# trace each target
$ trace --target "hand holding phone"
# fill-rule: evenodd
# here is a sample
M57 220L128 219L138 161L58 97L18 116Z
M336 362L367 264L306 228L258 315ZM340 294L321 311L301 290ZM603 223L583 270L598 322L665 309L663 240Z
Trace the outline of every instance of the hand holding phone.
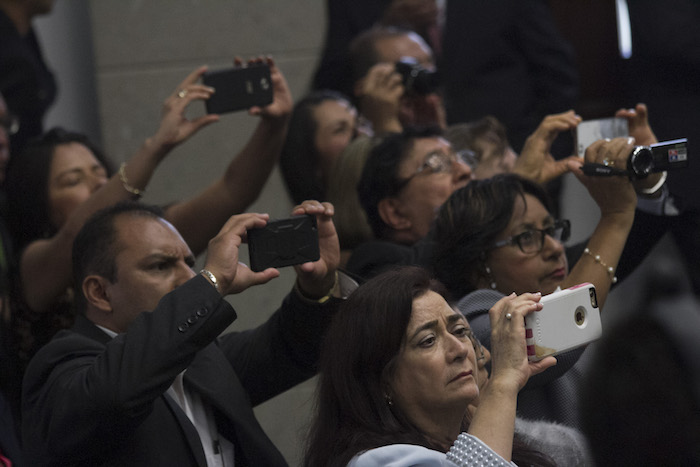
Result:
M247 230L247 237L251 269L255 272L259 272L271 267L276 268L309 262L317 261L320 257L317 223L316 217L312 215L301 215L269 222L263 228Z
M237 66L230 68L205 72L202 77L203 84L213 87L216 92L205 102L206 109L209 114L218 114L248 109L255 106L263 107L273 102L273 87L271 77L270 68L267 63L253 63L247 66Z
M601 337L602 329L595 288L591 283L584 283L542 297L540 302L543 306L542 310L531 313L525 319L526 338L529 361L538 361L547 356L559 354L587 344Z

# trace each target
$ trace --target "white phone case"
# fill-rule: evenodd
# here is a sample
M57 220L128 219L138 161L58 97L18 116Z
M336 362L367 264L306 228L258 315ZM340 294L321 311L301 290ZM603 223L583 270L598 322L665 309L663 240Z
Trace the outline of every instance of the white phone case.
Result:
M602 326L594 286L588 282L541 297L540 303L544 304L541 311L531 313L525 318L526 338L529 360L537 361L547 356L559 354L589 343L601 337L602 333Z

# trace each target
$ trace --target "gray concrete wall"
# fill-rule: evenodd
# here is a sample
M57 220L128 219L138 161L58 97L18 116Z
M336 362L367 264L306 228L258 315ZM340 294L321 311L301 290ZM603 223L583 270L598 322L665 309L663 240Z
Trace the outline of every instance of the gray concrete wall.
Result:
M245 59L262 54L272 54L288 81L294 97L299 97L305 93L317 60L325 31L324 2L317 0L150 0L58 0L51 15L38 19L37 25L47 60L56 73L61 94L46 123L57 124L87 133L100 142L116 165L125 160L157 129L162 102L192 69L204 64L216 68L229 65L235 55ZM160 166L148 188L145 202L165 203L191 196L219 176L253 131L257 120L244 112L225 116L216 124L206 128L171 154ZM255 409L264 428L292 465L298 464L315 381L311 380ZM293 270L284 270L281 277L269 284L245 292L231 299L240 316L231 330L247 329L262 322L274 311L294 282ZM274 217L287 217L292 205L283 187L279 173L275 170L259 199L249 210L269 213ZM192 116L203 112L203 106L192 106Z

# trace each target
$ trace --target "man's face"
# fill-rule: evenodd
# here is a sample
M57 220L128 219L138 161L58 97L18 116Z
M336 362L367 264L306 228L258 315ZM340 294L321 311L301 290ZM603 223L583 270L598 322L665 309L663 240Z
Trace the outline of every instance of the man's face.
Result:
M115 263L116 267L116 277L114 282L108 284L106 292L112 308L107 324L98 323L118 333L124 332L140 313L154 310L161 298L194 276L194 256L176 229L166 220L130 214L126 214L115 218L115 227L117 235Z
M429 69L434 69L435 67L431 49L423 39L417 33L408 33L408 34L391 37L382 38L375 43L375 49L381 62L394 63L405 57L409 57L413 58L422 66Z

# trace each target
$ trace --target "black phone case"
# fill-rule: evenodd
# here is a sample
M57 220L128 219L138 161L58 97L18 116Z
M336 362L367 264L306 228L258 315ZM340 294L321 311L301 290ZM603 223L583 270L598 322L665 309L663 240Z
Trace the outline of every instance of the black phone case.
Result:
M256 272L262 271L270 267L278 268L318 260L320 256L316 217L309 215L303 215L269 222L264 228L247 230L247 235L250 263L251 269Z
M205 101L206 111L210 114L218 114L247 109L254 106L264 106L270 104L273 99L273 91L269 66L265 64L257 64L246 67L236 67L206 72L202 77L203 84L213 87L215 91L211 97Z

